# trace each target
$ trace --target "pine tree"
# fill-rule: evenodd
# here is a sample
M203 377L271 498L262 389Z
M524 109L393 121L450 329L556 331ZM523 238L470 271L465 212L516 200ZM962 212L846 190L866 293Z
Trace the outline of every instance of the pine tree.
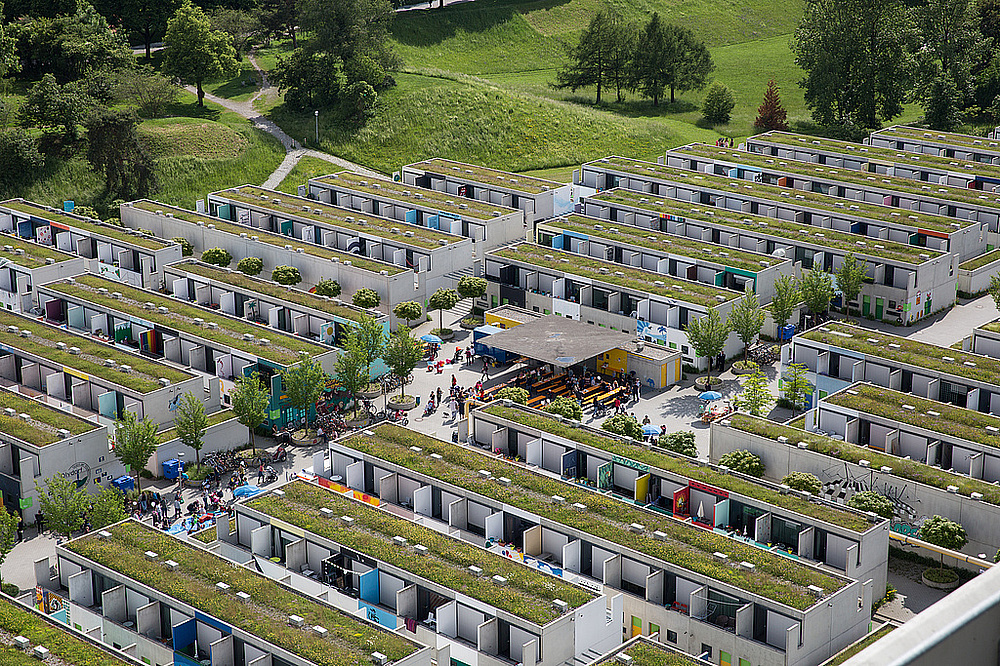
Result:
M754 123L756 129L762 131L770 131L775 130L788 131L787 114L780 100L778 88L774 80L770 79L765 93L763 102L758 110L758 115Z

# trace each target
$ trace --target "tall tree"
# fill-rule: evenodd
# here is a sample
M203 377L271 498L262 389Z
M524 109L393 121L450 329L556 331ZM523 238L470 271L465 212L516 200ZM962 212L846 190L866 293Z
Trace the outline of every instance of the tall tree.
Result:
M921 540L951 550L959 550L968 543L967 533L961 524L939 515L935 515L925 520L918 533ZM943 551L940 555L940 568L943 568Z
M208 419L206 415L203 402L191 393L187 392L181 398L176 409L174 421L174 428L181 443L195 451L196 455L196 465L200 467L200 452L203 447L205 434L209 425Z
M152 191L157 181L154 159L140 139L137 130L139 119L131 110L103 108L86 121L88 141L87 157L93 169L103 171L105 178L105 190L109 199L132 199L144 197Z
M354 416L357 417L358 407L357 394L369 383L370 379L366 354L359 344L357 331L353 328L347 335L336 360L334 373L339 383L351 396L354 403Z
M361 351L369 377L371 376L371 365L380 358L387 342L387 336L382 324L372 317L366 315L361 317L356 330L355 343Z
M227 34L213 29L211 21L202 9L188 0L184 2L167 22L163 70L185 81L195 82L199 107L203 106L204 94L202 86L204 82L223 76L235 76L240 69L234 49Z
M468 275L460 278L457 284L457 291L463 300L469 298L474 299L485 297L487 291L488 283L485 278Z
M230 7L216 7L211 14L211 20L214 29L224 32L229 36L238 60L249 52L251 47L259 37L262 30L258 14L246 10Z
M462 299L456 290L452 289L439 288L431 296L428 301L428 310L439 310L439 326L437 330L440 332L444 330L443 323L443 311L453 308Z
M774 292L769 308L774 322L778 330L780 338L782 330L789 320L801 300L801 294L797 280L794 275L782 275L775 281Z
M858 260L852 252L847 252L839 268L836 272L837 284L843 294L843 306L845 315L849 313L849 303L857 299L866 275L864 262Z
M299 16L297 2L296 0L258 0L257 9L259 20L268 37L285 34L291 39L293 48L297 47L296 27L298 23Z
M760 305L757 295L752 292L748 292L735 303L726 320L728 328L737 334L744 346L744 364L746 361L748 347L759 334L763 326L766 316L764 309Z
M810 270L804 273L799 281L799 286L802 298L810 312L814 314L825 312L828 308L834 293L832 275L821 270L815 263Z
M612 60L615 47L614 41L617 31L615 26L617 19L608 9L601 9L594 16L581 35L577 45L570 49L570 62L557 72L556 88L568 88L575 92L579 88L592 86L596 88L596 103L600 105L603 88L612 77Z
M105 487L95 495L88 495L89 504L88 515L92 529L100 529L106 526L122 520L127 517L125 506L125 495L115 487Z
M301 357L299 362L281 373L282 387L293 408L305 412L308 421L308 409L310 405L314 405L321 395L326 385L327 375L318 362L311 356Z
M916 11L917 22L922 38L922 47L920 53L922 75L917 79L918 83L933 81L939 72L952 81L960 97L959 108L963 108L972 99L973 87L973 66L982 60L989 42L980 30L976 0L926 0Z
M634 59L634 82L643 95L652 99L655 107L666 89L670 89L670 101L675 102L675 93L695 89L701 89L706 85L709 75L714 69L714 64L706 45L687 28L663 23L655 12L637 38Z
M264 423L267 418L267 411L270 401L270 393L262 383L260 373L255 371L249 376L238 378L230 395L233 412L239 422L248 428L250 441L254 454L256 454L254 432L257 427Z
M116 15L120 17L123 25L133 37L139 37L145 48L145 56L147 60L151 60L151 44L164 36L167 21L177 9L180 4L178 0L104 0L95 3L98 9L107 16ZM112 10L115 14L107 14L108 10Z
M673 74L669 81L671 103L675 101L675 91L684 92L691 90L702 90L708 82L709 75L716 69L710 52L706 44L695 35L690 29L674 25L673 29L677 34L679 49L674 65Z
M300 25L309 25L315 32L313 48L336 55L346 61L365 55L374 59L384 67L393 63L394 57L390 48L389 29L395 15L390 0L341 0L331 3L326 0L298 0Z
M114 453L117 459L131 471L135 478L137 489L140 489L140 473L145 467L159 443L157 432L157 425L147 417L140 420L134 411L125 410L115 424L115 438Z
M616 92L616 102L624 102L623 92L631 86L632 76L632 64L637 36L639 31L637 26L632 22L619 19L613 23L612 42L608 63L610 76L608 83L614 87Z
M733 402L737 409L742 409L755 416L764 416L770 411L770 407L774 404L774 398L767 378L759 369L744 380L742 392L735 397Z
M15 41L13 37L7 34L6 28L3 21L0 19L0 79L6 77L8 71L16 64L15 51ZM0 1L0 17L3 16L4 5Z
M690 343L698 357L704 357L708 359L708 379L711 383L711 371L714 359L723 352L730 331L728 322L723 322L715 308L710 308L707 314L698 319L690 318L685 329Z
M915 73L914 53L917 43L917 33L911 13L901 0L808 0L803 17L791 42L797 65L806 72L800 84L805 90L805 100L815 120L822 125L838 124L863 129L872 128L900 114Z
M755 129L762 131L770 131L775 130L788 131L787 113L780 100L779 90L773 78L769 80L762 104L759 108L754 124Z
M990 284L987 290L989 294L992 298L998 310L1000 310L1000 275L994 274L990 276Z
M8 512L6 508L0 505L0 582L2 582L2 566L7 556L17 542L17 529L20 519L17 515Z
M389 341L382 353L382 357L392 374L400 380L400 398L404 395L406 381L422 358L423 350L421 342L413 337L409 328L405 325L399 325L390 337Z
M806 398L811 393L811 386L809 383L807 375L808 368L804 365L799 363L790 363L782 381L782 388L783 398L790 403L793 414L805 404Z
M61 474L56 474L45 481L44 487L35 482L39 500L39 505L46 518L46 525L53 531L68 537L74 532L82 528L90 502L85 489L77 486L75 482Z

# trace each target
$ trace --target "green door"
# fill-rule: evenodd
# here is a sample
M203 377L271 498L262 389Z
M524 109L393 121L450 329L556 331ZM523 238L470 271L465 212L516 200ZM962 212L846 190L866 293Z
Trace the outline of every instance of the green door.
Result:
M932 299L928 298L925 300L924 311L924 315L929 315L931 311L931 300Z
M862 316L866 316L866 317L870 314L871 310L871 303L870 296L864 295L862 303Z
M880 321L883 317L884 307L884 300L881 298L876 298L875 313L875 319Z

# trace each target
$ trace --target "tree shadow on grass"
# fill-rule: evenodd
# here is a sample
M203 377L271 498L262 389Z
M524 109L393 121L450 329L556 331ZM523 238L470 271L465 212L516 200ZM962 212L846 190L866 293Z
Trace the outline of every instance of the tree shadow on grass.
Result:
M164 108L164 111L161 117L187 117L215 121L219 121L221 117L221 109L208 106L198 107L196 100L189 103L185 102L176 102Z
M473 3L462 3L429 10L418 10L400 15L394 23L392 30L392 38L402 44L414 47L423 47L432 46L456 36L459 31L470 33L484 33L508 22L522 9L534 11L550 9L570 2L570 0L541 0L537 2L515 2L502 4L485 0L480 0Z

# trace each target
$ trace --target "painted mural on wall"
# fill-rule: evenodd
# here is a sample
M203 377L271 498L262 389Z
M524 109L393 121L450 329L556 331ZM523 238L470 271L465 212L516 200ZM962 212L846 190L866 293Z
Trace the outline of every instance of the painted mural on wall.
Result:
M822 484L821 495L827 499L840 504L845 504L855 493L868 490L876 492L893 500L894 512L890 527L892 531L906 535L916 535L920 526L928 516L920 514L914 504L914 499L906 482L895 477L872 470L865 472L853 472L845 462L832 464L823 470L819 477Z

